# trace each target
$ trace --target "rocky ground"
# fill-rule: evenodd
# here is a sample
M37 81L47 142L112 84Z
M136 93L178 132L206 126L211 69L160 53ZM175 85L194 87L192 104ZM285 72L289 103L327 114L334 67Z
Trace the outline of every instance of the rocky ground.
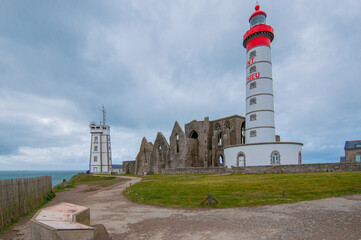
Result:
M123 183L107 188L91 192L82 192L87 186L79 186L66 192L59 193L51 203L53 204L64 201L89 207L91 211L91 224L103 224L113 240L120 239L222 239L348 239L361 240L361 195L357 195L287 204L269 206L222 209L173 209L132 203L121 194L125 187L140 181L133 177L129 182ZM0 239L30 239L29 218L25 218L14 226L14 230L0 234Z

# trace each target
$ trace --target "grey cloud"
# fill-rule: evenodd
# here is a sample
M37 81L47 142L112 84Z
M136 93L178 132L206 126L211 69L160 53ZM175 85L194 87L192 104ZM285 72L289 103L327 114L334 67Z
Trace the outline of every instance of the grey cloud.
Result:
M25 3L18 1L4 2L0 16L0 88L1 123L3 127L0 142L0 160L10 158L20 162L32 156L48 156L49 152L59 154L55 163L64 168L72 160L78 168L86 168L88 155L88 121L100 121L99 105L104 104L108 112L108 121L111 125L114 160L121 161L135 157L143 134L150 141L154 140L157 131L170 132L175 120L184 123L207 116L213 119L235 114L245 115L245 51L242 45L243 34L249 29L248 20L253 11L254 3L246 1L142 1L107 1L45 2ZM355 26L360 12L360 4L356 1L339 2L335 1L298 1L287 2L277 0L272 2L260 1L261 9L267 12L269 24L274 27L276 36L272 48L276 117L276 130L283 139L305 142L305 162L326 159L338 160L344 140L359 139L361 114L358 109L359 65L361 53L357 43L361 40L360 26ZM75 158L65 153L66 148L71 153L80 153ZM3 97L13 93L17 98ZM129 136L129 141L123 136Z

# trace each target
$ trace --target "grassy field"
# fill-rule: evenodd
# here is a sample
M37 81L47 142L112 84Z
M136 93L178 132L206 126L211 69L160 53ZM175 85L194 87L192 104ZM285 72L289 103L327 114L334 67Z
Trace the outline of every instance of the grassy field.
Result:
M103 187L107 187L123 181L127 181L127 179L122 178L118 178L114 176L106 176L108 175L100 176L96 176L84 174L78 174L74 176L67 182L65 182L54 187L54 192L60 192L65 190L69 188L74 188L76 185L81 184L87 184L89 188L85 190L86 192L93 191L97 190Z
M208 194L212 194L220 203L214 207L224 208L228 207L251 206L286 203L346 195L357 194L361 194L361 171L353 172L336 172L293 174L252 174L246 175L238 174L234 174L222 176L200 175L149 175L144 178L142 182L128 188L123 194L134 202L137 193L137 201L142 203L176 207L200 207L200 203ZM283 190L286 190L286 198L283 197Z

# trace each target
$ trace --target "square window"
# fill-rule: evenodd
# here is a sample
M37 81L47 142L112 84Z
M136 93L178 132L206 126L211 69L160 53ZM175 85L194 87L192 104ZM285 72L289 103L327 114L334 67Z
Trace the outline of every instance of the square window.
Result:
M257 99L255 98L251 98L250 101L250 105L253 105L257 103Z
M94 151L98 151L98 146L94 146Z
M257 115L255 114L251 114L250 117L250 121L254 121L257 120Z
M256 71L256 66L252 66L250 69L250 74L256 72L257 70Z
M250 132L250 137L256 137L257 136L257 132L258 131L254 130Z
M254 82L250 83L250 89L252 89L256 88L256 86L257 84L255 80Z
M250 59L256 57L256 51L252 51L250 54Z

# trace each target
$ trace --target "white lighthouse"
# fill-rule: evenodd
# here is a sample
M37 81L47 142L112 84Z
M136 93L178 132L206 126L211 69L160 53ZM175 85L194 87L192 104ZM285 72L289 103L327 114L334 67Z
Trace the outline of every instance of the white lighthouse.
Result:
M94 173L111 173L112 163L111 151L110 130L110 126L105 124L106 115L104 105L101 110L103 113L103 122L98 124L92 121L89 126L91 135L90 154L89 167L89 172Z
M249 19L250 28L245 34L243 40L243 45L246 49L246 56L247 60L246 69L246 107L245 144L226 147L224 150L226 164L229 166L254 166L269 165L292 164L302 164L302 143L290 142L280 142L275 133L273 83L272 72L271 49L271 43L274 38L273 28L266 24L267 13L260 10L260 6L256 4L255 11Z
M257 5L255 11L250 18L250 30L245 33L243 44L247 51L247 64L246 93L246 144L252 143L269 142L275 142L274 104L271 54L271 43L274 37L273 32L273 27L266 25L266 13L259 10L259 5Z

